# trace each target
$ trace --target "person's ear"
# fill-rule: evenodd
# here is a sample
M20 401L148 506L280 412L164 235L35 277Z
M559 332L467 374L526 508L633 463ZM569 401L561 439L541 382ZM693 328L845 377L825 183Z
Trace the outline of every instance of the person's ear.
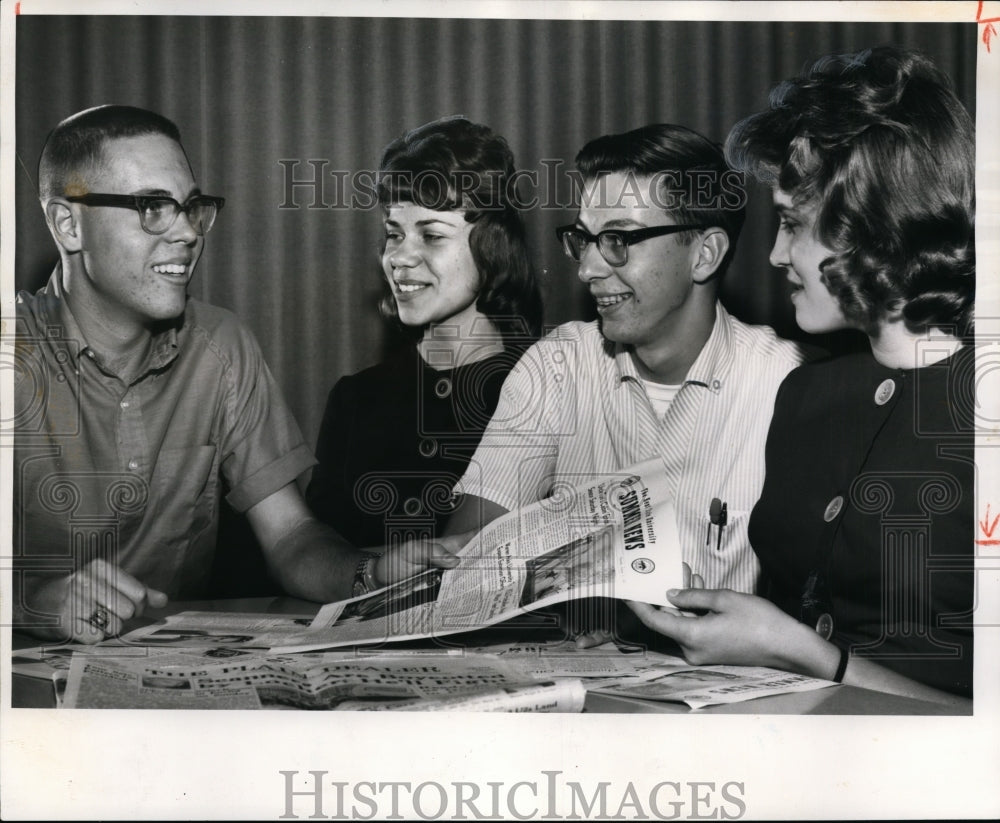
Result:
M51 234L58 245L66 251L71 253L80 251L82 247L81 227L79 222L78 215L69 202L59 197L52 197L44 206L46 220Z
M721 227L712 227L704 231L699 241L696 241L696 255L692 270L692 280L699 285L709 282L717 273L729 249L729 239L727 234Z

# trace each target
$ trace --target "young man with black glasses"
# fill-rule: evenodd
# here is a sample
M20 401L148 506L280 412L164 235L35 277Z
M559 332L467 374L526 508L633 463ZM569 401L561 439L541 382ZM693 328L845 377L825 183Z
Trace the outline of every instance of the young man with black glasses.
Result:
M17 300L14 495L15 627L53 638L93 643L120 631L123 621L171 598L204 598L214 550L224 478L231 506L247 515L273 575L288 593L320 602L342 599L431 565L452 566L458 561L438 545L410 544L383 556L359 552L310 516L294 479L315 462L269 371L253 336L231 313L187 297L187 287L223 200L200 193L174 124L156 113L125 106L102 106L68 117L48 136L39 165L39 196L61 260L46 286L36 294L21 293Z
M779 339L770 328L749 326L731 317L717 301L718 284L731 258L744 218L745 195L741 177L727 167L720 147L687 128L663 123L596 139L585 146L575 159L584 182L577 222L556 232L595 300L599 321L566 323L529 349L505 381L498 408L456 493L462 495L448 531L455 534L479 526L512 509L552 495L562 483L577 484L657 456L663 460L674 498L684 558L712 586L753 592L760 567L747 539L747 519L763 485L765 441L775 394L783 377L803 359L796 344Z

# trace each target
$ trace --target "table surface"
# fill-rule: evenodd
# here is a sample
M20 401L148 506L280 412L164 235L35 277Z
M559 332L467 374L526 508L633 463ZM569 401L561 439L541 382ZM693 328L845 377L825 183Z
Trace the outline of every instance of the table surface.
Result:
M845 685L838 685L818 690L764 697L733 704L719 705L693 710L683 704L644 700L588 693L585 705L586 712L613 713L738 714L833 715L966 715L972 713L937 704ZM260 597L222 600L177 602L160 609L150 611L140 620L127 622L125 632L158 619L187 610L309 615L317 612L318 604L288 597ZM15 674L12 678L11 708L55 708L53 687L47 681ZM15 631L12 636L12 647L16 649L40 646L45 642ZM476 642L481 644L509 641L514 637L501 637L502 627L484 629L484 636L478 637Z

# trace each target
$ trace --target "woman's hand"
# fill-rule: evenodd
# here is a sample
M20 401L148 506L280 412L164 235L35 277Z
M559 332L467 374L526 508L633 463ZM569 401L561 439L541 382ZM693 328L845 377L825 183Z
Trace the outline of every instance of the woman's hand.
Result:
M615 633L611 627L591 628L583 632L580 627L570 625L568 629L574 638L577 648L588 648L604 644L615 639ZM693 573L689 565L683 561L682 566L682 577L684 588L704 589L704 582L701 576Z
M820 647L829 646L810 629L792 618L766 599L725 589L689 589L667 591L667 597L671 604L682 611L697 614L689 616L662 610L647 604L630 602L629 606L646 626L673 639L681 646L685 659L694 664L720 664L774 667L804 673L815 664L822 670L830 654ZM829 677L837 667L835 659L829 671L816 675Z

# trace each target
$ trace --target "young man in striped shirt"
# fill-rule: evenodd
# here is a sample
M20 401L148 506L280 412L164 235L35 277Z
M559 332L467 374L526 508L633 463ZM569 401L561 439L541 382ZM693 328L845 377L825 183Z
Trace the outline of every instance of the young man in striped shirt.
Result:
M749 326L731 317L717 300L718 285L732 256L744 218L745 194L740 176L728 168L719 147L686 127L662 124L591 140L575 158L584 182L576 224L557 230L567 253L578 265L578 275L595 299L599 321L565 323L528 350L506 380L496 412L465 475L457 485L458 505L448 527L451 534L477 528L514 508L548 497L561 485L582 483L656 456L662 457L673 494L684 559L710 586L753 592L760 568L747 538L747 520L764 481L764 446L776 391L784 376L803 360L798 345L778 338L770 328ZM727 521L720 540L715 527L707 544L713 499L726 503Z

